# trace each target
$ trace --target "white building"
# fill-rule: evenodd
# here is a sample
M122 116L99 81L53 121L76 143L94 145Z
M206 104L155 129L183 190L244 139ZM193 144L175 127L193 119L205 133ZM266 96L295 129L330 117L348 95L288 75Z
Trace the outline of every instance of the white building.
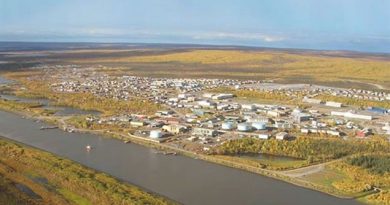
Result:
M199 101L198 104L199 105L202 107L207 107L208 108L213 107L217 104L214 102L206 100L201 100L203 101Z
M154 130L150 131L150 138L157 139L157 138L161 138L165 135L164 134L162 131L158 130Z
M231 130L235 128L236 126L234 122L226 122L222 123L222 129L225 130Z
M372 120L373 118L373 117L369 115L355 114L357 113L348 112L344 112L332 111L331 114L331 116L341 116L347 118L353 119L368 120Z
M237 125L237 130L240 131L247 132L252 130L252 126L250 124L246 123L241 123Z
M232 94L222 93L220 94L219 94L212 96L212 99L216 100L220 100L232 98L235 96Z
M276 137L277 140L284 140L288 138L288 133L284 132L279 132L281 133L277 133L275 137Z
M268 140L270 137L268 134L259 134L258 137L260 139Z
M342 107L342 103L330 101L327 101L325 104L326 106L333 107L341 108Z

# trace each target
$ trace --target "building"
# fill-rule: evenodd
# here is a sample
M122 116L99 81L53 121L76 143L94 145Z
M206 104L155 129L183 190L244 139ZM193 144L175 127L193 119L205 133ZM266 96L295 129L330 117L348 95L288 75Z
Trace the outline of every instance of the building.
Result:
M363 128L365 129L359 130L357 131L356 134L357 137L362 138L367 137L372 134L371 130L367 128Z
M260 122L265 123L265 124L269 122L269 118L267 117L257 115L255 116L248 115L244 116L244 119L248 122Z
M277 133L275 137L276 137L277 140L286 140L288 137L288 133L286 132L280 132L278 133Z
M178 124L180 123L180 119L175 117L165 117L157 119L154 121L163 123L168 124Z
M266 140L270 139L270 135L266 134L259 134L258 137L259 139L263 139Z
M204 136L213 137L217 135L218 133L217 131L213 129L203 128L196 127L195 129L194 127L192 134L195 135L200 136Z
M257 130L265 130L267 128L266 123L260 122L253 122L252 125L253 128Z
M241 106L242 110L249 111L254 111L256 108L256 106L252 104L244 104Z
M235 128L236 128L236 126L234 122L226 122L222 123L222 126L221 126L223 130L231 130Z
M220 100L232 98L235 96L232 94L220 93L222 94L219 94L212 96L212 99L216 100Z
M327 130L327 134L331 135L332 136L339 136L337 137L341 136L341 133L339 131L335 130Z
M252 126L250 124L246 123L241 123L237 125L237 129L238 131L247 132L252 130Z
M216 103L208 100L201 100L203 101L198 101L198 105L202 107L209 108L214 108L216 105Z
M341 116L347 118L355 119L366 120L371 120L374 118L372 117L373 116L367 115L358 114L350 112L344 112L332 111L331 114L331 116Z
M158 130L153 130L149 132L151 133L150 134L149 137L154 139L161 138L165 135L164 134L162 131Z
M306 113L296 113L298 114L294 114L293 117L294 121L298 123L299 123L310 120L313 117L310 114Z
M131 126L136 127L140 127L145 126L145 122L141 121L131 121L130 124Z
M367 111L380 114L384 114L388 113L388 110L384 109L385 108L373 107L368 107Z
M187 127L182 125L165 125L161 128L165 131L173 134L179 134L185 132L187 129Z
M275 121L274 127L278 129L291 129L292 127L291 123L284 121Z
M384 127L381 128L385 131L386 136L387 135L390 135L390 124L388 123L386 123Z
M333 107L341 108L342 107L342 103L330 101L327 101L325 104L326 106Z
M278 117L285 116L286 114L286 112L279 110L269 110L268 112L267 110L267 115L273 117Z

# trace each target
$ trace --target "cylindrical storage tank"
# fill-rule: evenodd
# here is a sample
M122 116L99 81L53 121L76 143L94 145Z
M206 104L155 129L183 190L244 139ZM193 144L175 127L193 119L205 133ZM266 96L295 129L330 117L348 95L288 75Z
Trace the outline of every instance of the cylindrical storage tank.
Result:
M153 139L160 138L163 136L163 132L159 130L154 130L150 131L150 138L155 138Z
M235 128L235 124L232 122L225 122L223 123L222 124L222 129L225 130L233 130L231 129Z
M266 124L262 122L253 122L252 125L252 127L256 129L257 130L265 130L266 128Z
M239 125L238 123L237 130L240 131L244 131L242 132L251 131L252 127L250 124L246 123L240 123Z

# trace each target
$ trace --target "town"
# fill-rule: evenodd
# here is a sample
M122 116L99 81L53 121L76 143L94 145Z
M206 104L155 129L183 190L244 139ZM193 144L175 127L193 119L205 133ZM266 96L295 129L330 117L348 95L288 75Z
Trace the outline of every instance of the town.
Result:
M211 148L233 139L248 137L252 137L266 140L272 138L279 140L294 140L297 136L306 135L316 135L345 138L352 137L364 140L375 134L390 136L390 119L389 110L379 107L360 107L345 105L341 102L329 101L324 101L315 97L325 94L355 99L367 99L375 101L386 101L390 99L390 93L355 89L346 89L304 84L290 85L279 84L268 81L217 79L177 79L144 77L127 75L119 76L98 71L104 67L100 66L87 68L73 65L68 66L46 66L34 68L43 70L45 74L34 80L42 80L51 82L50 87L54 92L73 93L91 93L97 96L119 100L142 99L161 105L162 109L152 115L145 115L138 113L124 113L112 116L86 116L85 120L92 124L103 124L134 128L132 133L127 133L132 137L170 145L174 147L190 151L207 153ZM275 93L293 99L293 103L284 104L279 101L272 101L263 102L236 96L235 94L227 92L217 92L222 88L232 91L267 92L271 95Z

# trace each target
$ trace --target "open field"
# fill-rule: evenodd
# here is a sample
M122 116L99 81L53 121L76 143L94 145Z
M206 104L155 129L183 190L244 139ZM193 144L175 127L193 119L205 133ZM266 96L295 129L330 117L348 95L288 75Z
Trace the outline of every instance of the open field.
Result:
M158 64L157 68L162 64L176 65L178 69L184 69L189 76L195 76L200 73L205 74L205 72L210 76L216 76L221 75L227 77L234 77L246 79L261 79L290 80L294 79L300 81L304 80L311 81L323 81L327 82L340 81L347 79L351 79L358 83L361 82L367 82L380 84L385 82L390 76L390 61L365 59L355 59L339 57L300 55L278 52L239 51L233 50L196 50L169 54L128 57L108 58L104 58L93 60L77 60L71 62L80 63L86 63L86 61L96 63L126 63L143 65ZM162 75L166 73L179 70L163 69L164 65L159 71ZM131 68L130 71L137 73L138 68ZM141 69L144 72L148 72L149 69ZM150 70L156 72L155 68ZM201 69L203 67L208 69Z
M390 198L389 189L390 185L389 168L389 163L384 162L388 160L388 154L383 155L381 154L377 155L356 156L347 158L343 160L328 164L323 170L310 174L297 177L298 179L312 183L319 186L323 186L331 189L336 190L342 194L358 197L363 202L371 204L383 204L387 205L390 204ZM363 164L370 164L370 168L359 166L356 164L351 163L351 161L359 161ZM371 161L372 163L376 163L376 165L370 163L366 158L370 158L372 157L382 159L382 161L377 160L377 162ZM374 170L382 170L386 167L387 171L377 172Z
M157 77L184 77L195 78L199 77L268 80L285 83L307 83L347 87L378 89L390 89L390 82L386 79L390 79L390 56L385 54L370 54L335 51L314 51L273 49L218 47L206 46L202 47L148 46L136 46L134 47L117 47L64 50L24 52L20 51L0 55L0 60L10 62L6 64L0 64L0 70L15 69L23 69L41 63L62 65L67 64L98 65L109 66L112 74L122 74Z

